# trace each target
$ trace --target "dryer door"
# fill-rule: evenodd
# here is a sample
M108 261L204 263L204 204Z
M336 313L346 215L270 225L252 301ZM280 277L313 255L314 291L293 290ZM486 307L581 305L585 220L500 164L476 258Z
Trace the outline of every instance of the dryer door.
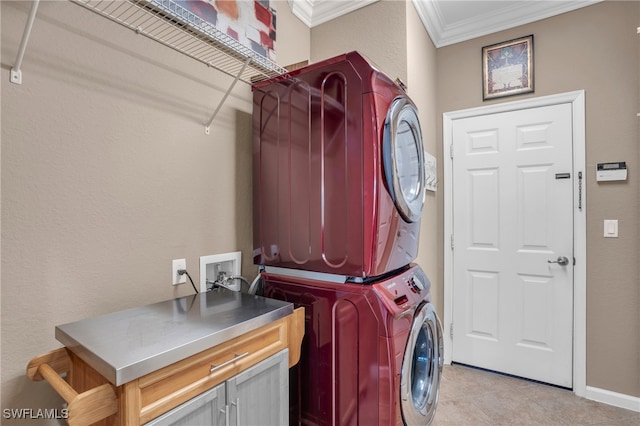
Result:
M417 308L404 356L402 367L400 392L402 415L405 424L413 426L429 425L435 414L438 398L443 361L443 344L441 327L433 305L430 303L426 303Z
M422 136L416 107L408 97L399 97L394 100L388 112L385 120L383 140L383 160L386 185L399 213L408 222L415 222L420 218L424 200L425 175L424 168L424 156Z

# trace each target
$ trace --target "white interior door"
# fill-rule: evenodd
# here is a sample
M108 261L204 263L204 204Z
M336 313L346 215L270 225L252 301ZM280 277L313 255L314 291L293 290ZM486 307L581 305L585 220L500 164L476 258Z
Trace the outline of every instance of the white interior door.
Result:
M573 308L573 233L572 114L570 103L458 119L453 122L452 198L453 208L453 304L452 323L453 337L452 360L566 387L572 388Z

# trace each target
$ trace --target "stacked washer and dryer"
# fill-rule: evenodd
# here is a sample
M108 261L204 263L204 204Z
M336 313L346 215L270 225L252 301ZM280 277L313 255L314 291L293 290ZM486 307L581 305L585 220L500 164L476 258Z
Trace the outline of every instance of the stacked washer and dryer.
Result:
M300 363L291 370L291 423L309 425L428 425L435 415L442 365L442 332L430 295L430 282L420 267L412 263L416 259L425 182L422 137L416 108L403 89L356 52L351 52L253 85L253 161L254 263L262 266L263 296L289 301L305 308L306 326Z

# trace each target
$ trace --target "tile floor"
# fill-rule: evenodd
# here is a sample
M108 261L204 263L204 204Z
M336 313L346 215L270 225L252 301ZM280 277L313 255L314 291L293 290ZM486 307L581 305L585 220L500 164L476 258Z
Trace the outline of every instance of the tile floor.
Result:
M432 426L468 426L505 425L513 426L522 425L539 425L543 426L568 425L640 426L640 413L599 403L575 396L571 391L459 365L444 366L439 402Z

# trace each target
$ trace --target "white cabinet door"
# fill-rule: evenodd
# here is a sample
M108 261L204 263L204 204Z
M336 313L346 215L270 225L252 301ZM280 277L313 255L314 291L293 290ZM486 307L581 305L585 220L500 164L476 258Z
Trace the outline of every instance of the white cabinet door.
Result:
M146 426L182 426L205 425L217 426L226 424L225 419L226 415L225 408L225 384L223 383L201 394L159 417L146 424Z
M221 425L228 426L279 426L288 424L289 402L288 349L284 349L217 386L205 392L146 424L145 426L194 426L198 425L215 426Z
M285 349L237 375L227 381L227 395L230 412L230 425L247 426L279 426L289 424L288 416L289 412L288 401L289 390L288 369L288 350Z

